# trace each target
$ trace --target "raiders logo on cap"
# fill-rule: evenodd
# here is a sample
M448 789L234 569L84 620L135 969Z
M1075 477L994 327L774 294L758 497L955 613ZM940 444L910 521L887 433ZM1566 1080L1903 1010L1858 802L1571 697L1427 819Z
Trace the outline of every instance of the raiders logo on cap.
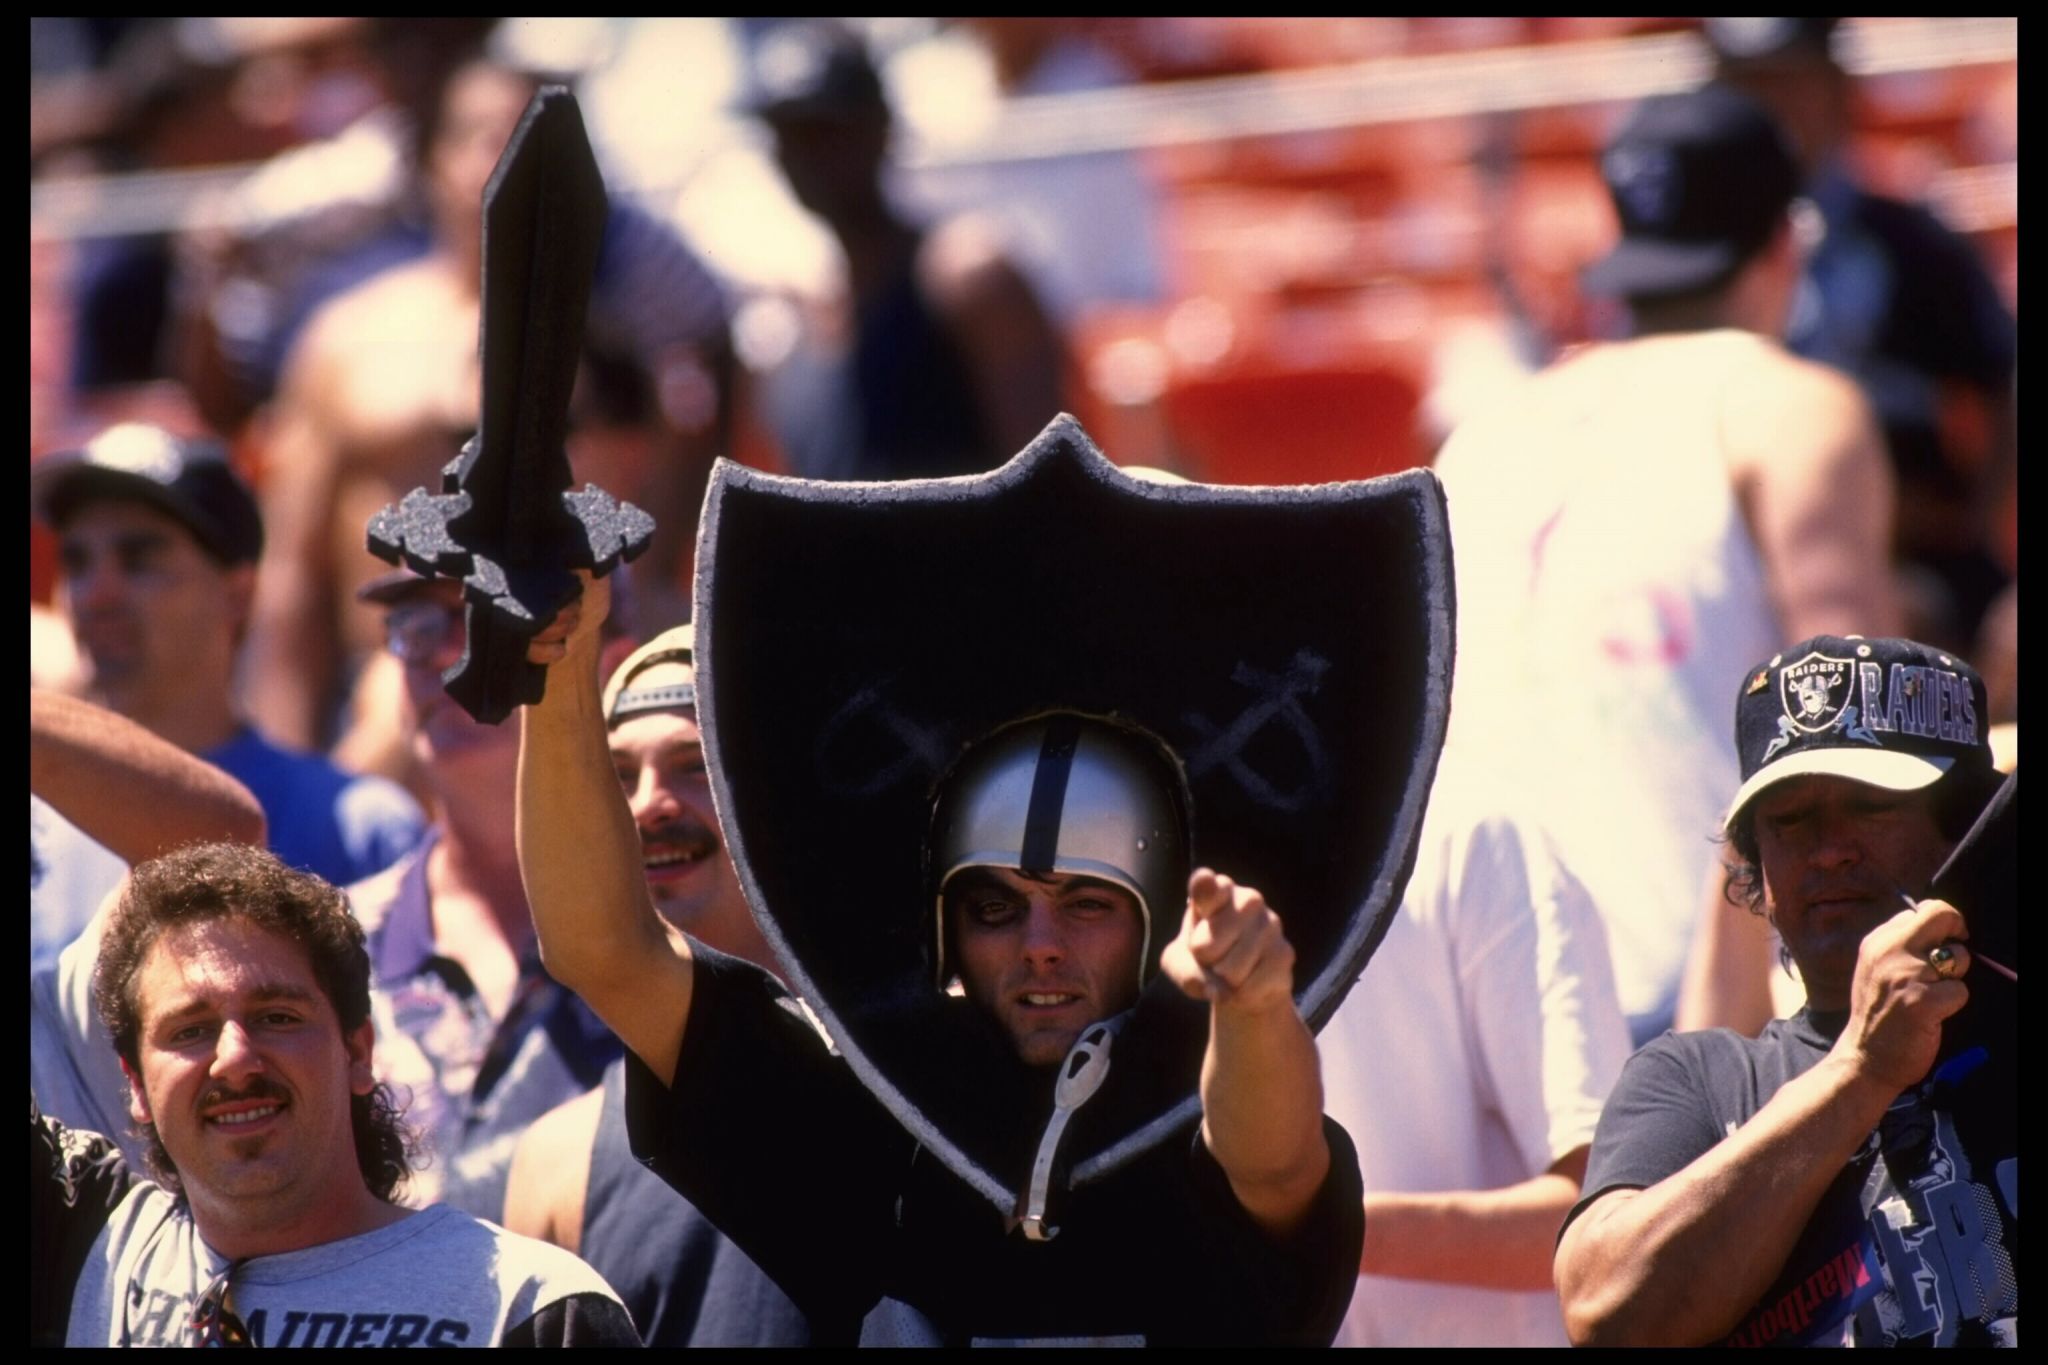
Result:
M1807 774L1838 776L1894 790L1913 790L1936 781L1958 762L1991 764L1982 718L1986 711L1983 681L1967 664L1908 640L1824 636L1805 641L1747 672L1736 706L1736 740L1744 781L1727 813L1729 823L1753 796L1775 782Z

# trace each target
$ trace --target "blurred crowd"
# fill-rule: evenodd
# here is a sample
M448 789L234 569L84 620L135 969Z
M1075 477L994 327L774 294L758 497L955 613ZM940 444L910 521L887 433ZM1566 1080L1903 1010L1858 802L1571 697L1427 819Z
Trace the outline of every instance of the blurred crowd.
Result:
M42 1113L131 1144L117 1064L84 1003L108 893L155 852L207 839L254 841L348 892L373 964L379 1076L409 1094L432 1153L408 1193L579 1251L614 1285L647 1341L804 1343L803 1315L624 1150L620 1042L542 966L513 844L518 728L476 724L441 686L464 646L459 586L391 572L364 549L368 516L439 475L477 425L484 190L508 137L543 84L576 91L611 197L569 417L572 471L655 515L654 545L615 581L604 662L614 688L687 685L695 531L714 460L833 481L923 478L993 470L1068 410L1115 461L1202 483L1300 484L1435 467L1449 497L1460 623L1450 736L1402 921L1323 1040L1329 1107L1359 1142L1368 1217L1359 1288L1340 1342L1563 1343L1550 1263L1606 1095L1629 1052L1674 1027L1759 1030L1803 1000L1768 925L1741 906L1714 836L1744 774L1728 724L1743 669L1810 637L1909 637L1976 663L2001 767L2017 767L2017 23L1974 20L1117 19L864 20L172 19L31 19L30 526L32 783L32 1071ZM715 947L777 970L728 866L688 716L614 713L611 742L662 913Z

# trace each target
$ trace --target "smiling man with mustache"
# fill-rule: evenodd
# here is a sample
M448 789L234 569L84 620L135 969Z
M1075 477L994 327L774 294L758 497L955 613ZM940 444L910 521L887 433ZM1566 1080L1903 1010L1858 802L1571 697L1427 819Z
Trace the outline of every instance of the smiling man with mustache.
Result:
M803 1346L813 1343L808 1320L768 1277L683 1197L631 1156L626 1135L624 1064L608 1067L601 1088L562 1105L526 1130L512 1161L503 1220L507 1228L556 1243L586 1259L619 1291L650 1346ZM670 926L782 976L781 965L753 919L719 835L697 720L692 626L686 624L658 635L616 667L601 699L611 758L639 835L648 892L658 913Z
M720 837L695 709L692 627L686 624L661 634L626 659L614 672L603 696L610 753L640 834L649 891L663 919L722 950L784 975L774 953L751 915Z

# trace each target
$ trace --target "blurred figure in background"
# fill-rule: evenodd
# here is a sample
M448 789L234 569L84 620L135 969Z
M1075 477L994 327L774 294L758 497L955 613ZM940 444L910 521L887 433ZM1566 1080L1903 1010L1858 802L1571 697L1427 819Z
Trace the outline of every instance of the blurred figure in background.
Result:
M510 1172L502 1221L508 1229L555 1243L585 1259L619 1292L647 1344L660 1346L799 1346L812 1344L809 1323L772 1280L672 1187L633 1157L627 1138L624 1061L607 1067L602 1086L538 1119L521 1135ZM616 667L602 697L610 751L642 842L648 887L658 911L672 927L781 976L782 968L748 908L720 835L697 722L692 628L686 624L657 636Z
M838 317L813 318L807 336L765 394L768 416L796 474L819 478L866 479L942 476L992 469L1031 439L1061 408L1062 346L1039 301L985 224L962 219L928 230L907 222L883 188L893 118L876 71L859 37L835 25L805 20L766 34L754 52L751 106L773 133L775 156L798 202L824 222L844 252L847 293Z
M418 841L422 823L419 809L402 790L382 779L349 776L319 757L277 746L249 724L236 700L235 671L249 623L265 529L253 498L214 443L179 439L158 428L128 423L109 429L80 450L50 456L33 469L30 484L35 511L61 538L60 605L90 668L89 697L220 768L254 792L268 820L270 845L287 864L339 882L367 876L390 864Z
M1620 997L1638 1043L1668 1028L1714 851L1708 842L1737 771L1725 728L1725 658L1770 655L1783 641L1825 631L1888 633L1896 623L1887 558L1893 498L1881 437L1854 384L1776 344L1797 288L1799 251L1792 212L1798 167L1765 112L1732 89L1646 100L1607 149L1602 165L1623 228L1620 244L1586 274L1585 286L1626 300L1636 338L1574 352L1455 433L1439 458L1458 559L1460 639L1453 730L1490 746L1510 775L1547 794L1560 850L1605 917Z
M1054 155L1006 156L1001 122L1015 100L1133 86L1138 77L1098 35L1099 19L1038 16L980 16L951 20L938 34L893 53L884 70L896 113L927 155L891 168L909 203L934 218L967 212L981 213L1002 225L1004 244L1064 329L1091 305L1106 302L1158 302L1165 292L1160 191L1142 156L1130 150L1069 151Z
M1989 552L1991 520L1999 499L2014 495L2016 431L2010 404L2017 348L2016 325L1974 248L1922 207L1874 194L1856 181L1849 154L1855 85L1835 57L1836 18L1709 18L1705 22L1720 79L1745 90L1770 109L1794 144L1807 194L1826 229L1808 259L1786 336L1794 352L1839 368L1857 379L1880 420L1900 491L1896 552L1908 568L1906 608L1914 615L1911 633L1959 649L1970 648L1980 619L2011 574Z
M237 431L274 396L289 352L312 315L328 300L382 271L426 254L432 247L431 223L419 174L420 141L451 70L474 53L496 20L409 17L347 21L357 56L349 67L345 102L333 76L320 77L310 94L324 109L315 140L273 157L233 187L208 228L189 234L182 244L177 292L179 371L216 429Z
M372 512L417 485L433 484L477 421L477 353L483 188L537 83L528 75L478 61L454 73L425 136L424 170L435 245L426 257L385 271L330 302L310 323L289 361L278 400L264 492L273 535L252 648L256 691L273 726L311 741L324 735L330 711L350 667L374 648L374 621L356 608L351 594L378 569L363 548L363 528ZM725 343L725 304L716 283L671 229L615 196L597 269L587 341L595 356L582 375L584 425L569 441L572 470L654 513L658 536L642 566L643 594L676 605L709 464L720 442ZM618 374L638 369L630 418L615 419Z
M425 1199L439 1198L485 1219L503 1218L507 1172L519 1133L540 1115L596 1086L622 1047L600 1020L542 968L514 850L513 810L519 739L517 728L479 723L446 693L441 675L461 657L466 639L459 581L421 578L402 570L385 573L362 591L382 615L388 648L402 666L404 707L434 819L427 837L413 855L347 891L366 932L375 985L388 1002L393 1028L417 1050L388 1050L386 1077L413 1092L412 1120L431 1144L436 1161L415 1180Z

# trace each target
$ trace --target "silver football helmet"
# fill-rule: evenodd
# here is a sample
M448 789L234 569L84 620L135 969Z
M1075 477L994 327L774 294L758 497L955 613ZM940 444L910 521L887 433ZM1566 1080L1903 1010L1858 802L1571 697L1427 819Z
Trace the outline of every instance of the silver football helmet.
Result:
M1156 922L1184 903L1190 868L1190 797L1182 766L1169 748L1145 731L1105 718L1057 711L1005 726L971 748L939 785L928 852L934 898L935 976L942 990L948 982L944 897L949 881L963 869L986 867L1099 878L1129 891L1137 899L1142 925L1140 987L1155 968Z

